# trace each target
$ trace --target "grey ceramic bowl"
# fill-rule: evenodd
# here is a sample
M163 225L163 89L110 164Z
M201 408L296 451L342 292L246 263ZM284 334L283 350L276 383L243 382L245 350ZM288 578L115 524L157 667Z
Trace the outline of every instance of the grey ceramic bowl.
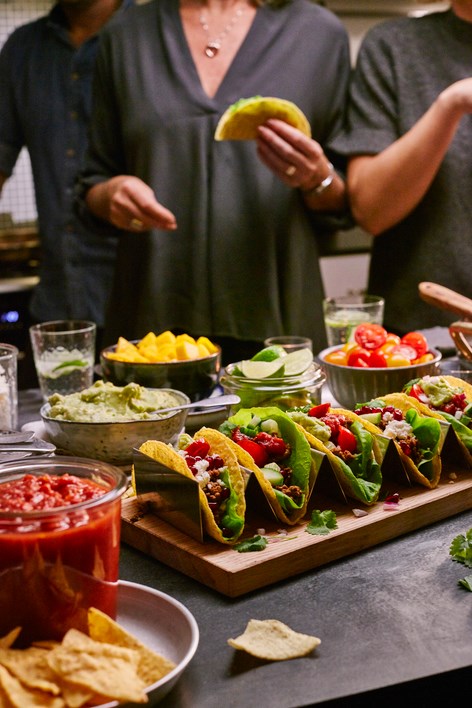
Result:
M187 415L187 409L170 413L160 418L119 422L78 422L62 420L49 417L50 404L46 403L42 407L40 412L43 423L49 439L62 452L82 457L86 457L104 461L117 465L128 465L132 463L132 453L133 447L139 447L145 440L156 440L168 443L173 442L184 427ZM186 394L178 390L166 389L176 400L176 405L189 403L190 399Z
M110 358L106 355L115 351L117 345L113 345L102 350L100 356L101 376L105 381L109 381L118 386L124 386L129 383L134 382L150 388L172 388L183 392L188 395L191 401L196 401L209 397L217 384L221 365L221 349L210 356L194 360L157 363L137 363L118 361ZM137 345L138 340L132 342Z
M442 355L438 350L430 348L430 352L434 355L434 359L428 362L411 366L378 368L361 368L345 366L330 363L325 360L326 355L340 348L338 345L322 350L317 357L319 362L326 375L327 383L333 397L344 408L353 409L357 403L363 403L386 394L400 392L405 384L412 379L428 375L434 375L439 373L439 365Z

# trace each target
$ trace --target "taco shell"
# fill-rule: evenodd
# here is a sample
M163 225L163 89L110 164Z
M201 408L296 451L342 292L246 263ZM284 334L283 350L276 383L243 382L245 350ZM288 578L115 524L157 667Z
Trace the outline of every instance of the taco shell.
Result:
M357 479L351 469L346 469L349 465L343 465L341 459L336 455L318 438L297 422L297 427L303 432L311 447L325 453L330 463L339 485L346 497L360 501L368 506L374 504L378 499L382 482L382 478L380 468L382 460L382 454L376 436L380 432L378 428L374 431L367 426L365 421L352 411L339 408L331 408L329 412L338 415L343 415L351 421L360 423L366 430L372 434L373 479Z
M245 487L244 478L237 459L226 438L215 430L207 428L202 428L194 434L193 440L204 438L210 445L210 453L219 455L224 461L227 468L231 487L231 494L228 501L235 527L235 533L230 537L225 537L216 522L203 489L199 486L199 493L200 505L205 529L209 536L222 543L229 544L235 543L243 531L246 506L245 497ZM175 471L193 480L195 479L183 457L170 445L159 441L148 440L139 447L139 451Z
M424 475L411 458L402 451L401 447L397 441L393 440L409 478L419 484L431 489L436 488L439 482L442 470L442 463L439 449L433 456L431 460L431 474L430 478ZM438 419L445 420L426 406L415 399L402 393L392 393L381 396L378 400L399 409L404 413L413 408L421 415ZM383 431L369 421L365 420L364 422L367 429L376 434L383 434Z
M254 96L250 98L243 98L228 107L221 117L217 125L214 137L216 141L227 140L251 140L257 138L257 128L271 118L276 118L285 122L298 129L306 135L311 138L311 128L308 120L298 106L289 100L273 97Z

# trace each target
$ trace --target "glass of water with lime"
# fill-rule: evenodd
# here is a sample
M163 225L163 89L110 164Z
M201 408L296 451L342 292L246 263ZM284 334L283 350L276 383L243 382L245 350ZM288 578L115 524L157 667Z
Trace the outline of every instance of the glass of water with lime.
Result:
M383 324L384 308L385 300L378 295L358 294L324 298L323 303L324 320L328 346L341 345L349 341L356 326L362 323L368 323Z
M61 320L36 324L29 328L35 366L42 395L46 401L54 392L64 395L80 391L92 385L94 371L96 326L94 322L79 320Z

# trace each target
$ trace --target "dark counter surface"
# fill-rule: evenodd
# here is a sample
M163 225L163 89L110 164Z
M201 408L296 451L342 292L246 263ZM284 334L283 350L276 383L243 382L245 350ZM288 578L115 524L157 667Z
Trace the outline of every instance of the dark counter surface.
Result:
M167 593L183 603L194 615L200 629L200 642L195 657L174 689L159 705L165 708L290 708L313 705L342 706L391 706L397 699L417 708L428 705L434 700L469 701L472 675L472 594L458 586L458 580L472 572L449 557L449 546L454 537L472 527L472 512L465 512L441 522L291 579L236 599L229 599L126 545L122 547L120 577ZM265 662L236 651L227 644L227 639L241 634L250 618L280 620L295 630L320 637L322 643L309 657L282 662ZM40 397L38 391L22 391L20 395L20 425L39 418Z

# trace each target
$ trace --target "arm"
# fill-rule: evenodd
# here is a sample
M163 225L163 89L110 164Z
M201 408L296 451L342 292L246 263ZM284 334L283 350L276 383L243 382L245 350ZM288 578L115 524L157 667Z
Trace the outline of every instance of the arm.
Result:
M377 235L396 224L415 208L431 185L452 140L463 115L472 112L472 79L465 79L453 84L443 91L422 118L404 135L383 151L374 156L355 156L350 159L348 169L348 189L353 214L357 222L371 234Z
M257 143L257 148L260 159L284 182L289 186L301 189L306 205L314 211L335 211L342 210L346 205L346 195L345 184L341 177L334 171L332 183L319 193L315 191L329 175L331 170L329 161L319 143L282 121L272 119L259 128L259 137Z

